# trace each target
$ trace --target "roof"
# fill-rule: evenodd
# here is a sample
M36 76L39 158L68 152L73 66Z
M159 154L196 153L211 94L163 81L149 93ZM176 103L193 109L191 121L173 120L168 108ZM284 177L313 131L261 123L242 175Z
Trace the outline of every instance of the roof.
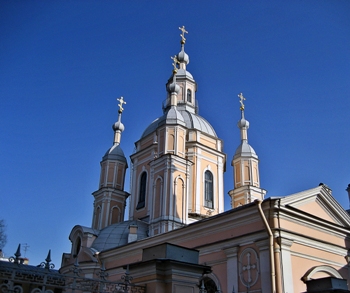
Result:
M93 243L91 247L98 251L102 251L118 247L124 245L128 243L129 229L130 226L133 225L138 227L137 232L137 240L143 239L148 237L148 224L142 221L138 220L130 220L108 226L101 230L99 234Z
M118 160L126 163L127 161L123 151L120 146L119 144L115 144L109 149L108 149L104 156L102 160L108 160L106 159L114 160Z
M246 140L243 140L239 146L237 148L234 157L235 158L239 156L240 157L253 157L258 158L254 149L250 146Z

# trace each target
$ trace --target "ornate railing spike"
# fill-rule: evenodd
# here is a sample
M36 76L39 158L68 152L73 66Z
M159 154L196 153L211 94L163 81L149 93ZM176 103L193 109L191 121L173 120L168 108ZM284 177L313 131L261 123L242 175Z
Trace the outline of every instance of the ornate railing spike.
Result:
M42 268L48 269L48 270L56 268L54 267L56 266L52 263L51 262L51 250L49 250L48 254L45 260L45 262L40 263L39 267L40 266Z

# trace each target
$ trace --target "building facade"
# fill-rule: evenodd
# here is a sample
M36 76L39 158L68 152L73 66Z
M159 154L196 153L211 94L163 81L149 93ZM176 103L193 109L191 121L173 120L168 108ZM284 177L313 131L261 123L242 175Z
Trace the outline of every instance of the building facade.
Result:
M348 214L332 196L331 190L325 185L283 197L265 197L266 191L260 187L259 158L248 142L249 123L245 116L244 95L239 94L241 118L238 123L242 140L231 160L234 176L229 194L231 198L231 209L224 212L224 174L226 167L226 155L223 151L223 143L209 122L198 114L197 85L193 76L188 70L189 58L185 51L185 28L181 27L181 51L173 57L173 71L166 85L166 98L162 106L163 114L149 125L136 143L136 151L131 156L131 191L127 192L124 185L128 163L121 146L121 135L125 128L121 121L124 101L120 97L118 121L113 125L114 135L113 145L103 156L98 190L93 193L94 203L91 227L76 225L69 235L72 246L71 252L63 254L61 272L66 274L78 260L85 277L92 277L103 265L111 281L121 280L127 270L133 278L133 283L147 287L147 292L228 292L276 292L280 293L305 292L307 283L311 280L324 278L349 279L350 218ZM129 197L129 220L124 220L126 202Z

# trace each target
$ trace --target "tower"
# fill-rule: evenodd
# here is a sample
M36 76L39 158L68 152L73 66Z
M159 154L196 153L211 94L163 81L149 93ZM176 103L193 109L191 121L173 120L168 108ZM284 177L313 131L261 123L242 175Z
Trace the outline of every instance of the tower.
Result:
M169 231L203 218L223 212L224 208L223 179L226 157L222 149L222 142L217 136L212 126L202 117L198 113L198 105L196 97L197 85L192 75L186 70L189 63L189 57L184 50L186 29L181 26L181 50L173 59L173 72L166 85L167 96L163 106L163 115L150 124L136 143L136 152L130 157L133 165L132 176L132 187L130 205L130 220L140 219L150 224L149 234L154 235Z
M241 92L238 96L240 100L241 119L239 120L237 125L240 130L241 139L241 143L237 148L231 164L233 166L234 176L233 180L234 182L234 189L228 192L231 198L231 206L233 208L252 202L257 199L263 200L266 193L266 190L260 188L259 163L258 157L254 150L248 143L248 134L249 122L245 119L244 114L245 107L244 102L245 98Z
M101 168L99 187L97 191L93 192L94 200L94 210L92 224L92 228L101 230L105 227L115 223L122 222L124 219L126 200L129 195L128 193L124 191L125 174L128 167L126 158L120 146L121 134L124 130L124 126L121 121L121 118L123 110L123 104L126 104L122 96L119 100L118 121L112 125L114 132L114 138L113 145L104 155L100 164Z

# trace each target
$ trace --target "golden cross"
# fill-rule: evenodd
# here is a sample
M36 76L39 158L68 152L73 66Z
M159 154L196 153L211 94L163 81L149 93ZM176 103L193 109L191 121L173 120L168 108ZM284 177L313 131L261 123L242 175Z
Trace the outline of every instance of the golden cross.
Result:
M173 55L175 56L170 58L173 60L172 66L173 64L173 68L174 66L173 72L176 73L178 68L177 68L176 64L177 64L181 63L179 62L176 55Z
M118 107L119 105L119 109L118 112L121 113L123 112L124 108L123 109L123 104L126 104L126 102L125 102L123 97L122 96L119 98L116 99L119 101Z
M240 110L243 111L245 108L243 101L247 99L242 95L244 94L240 93L238 96L240 100L240 104L241 104Z
M185 26L180 27L179 28L182 32L182 34L180 34L181 38L182 38L181 43L184 44L185 44L186 38L185 37L185 33L187 33L189 32L185 30Z

